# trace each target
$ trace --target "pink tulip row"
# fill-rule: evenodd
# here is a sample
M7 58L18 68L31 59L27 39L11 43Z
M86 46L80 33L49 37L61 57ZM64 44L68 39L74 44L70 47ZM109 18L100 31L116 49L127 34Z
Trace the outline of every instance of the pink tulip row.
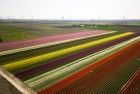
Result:
M56 42L66 40L73 39L77 38L84 37L92 35L96 35L101 34L106 32L107 31L97 30L95 31L85 31L74 33L64 34L51 36L41 37L36 39L26 40L12 42L0 43L0 51L4 51L6 50L20 48L32 46L41 44L45 44L53 42Z

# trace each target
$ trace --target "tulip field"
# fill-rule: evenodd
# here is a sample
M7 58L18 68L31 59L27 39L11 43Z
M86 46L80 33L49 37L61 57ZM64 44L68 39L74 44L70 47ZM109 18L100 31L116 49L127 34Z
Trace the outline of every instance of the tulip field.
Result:
M13 74L19 79L23 81L26 84L32 89L39 94L118 94L140 94L140 33L130 31L126 32L115 31L99 30L94 30L88 31L77 32L65 34L53 35L38 38L30 40L23 40L12 42L8 42L0 43L0 63L2 67L6 69Z

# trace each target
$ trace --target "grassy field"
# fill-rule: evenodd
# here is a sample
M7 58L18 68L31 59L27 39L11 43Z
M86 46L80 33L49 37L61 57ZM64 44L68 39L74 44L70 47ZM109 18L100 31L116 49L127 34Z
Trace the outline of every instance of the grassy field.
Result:
M47 22L43 23L35 22L34 23L30 22L25 22L23 23L0 23L0 41L2 40L4 42L20 40L29 39L40 37L54 35L69 33L85 31L86 30L101 30L118 31L129 31L138 32L140 31L140 27L138 24L137 26L130 23L128 24L130 25L122 25L104 24L96 24L88 22L84 23L85 22L77 22L79 23L73 22L65 22L64 25L64 27L62 22Z
M20 40L24 39L28 39L32 37L33 37L35 36L31 35L27 32L29 30L26 28L17 27L16 25L8 24L0 24L0 37L2 38L3 42L7 41Z
M40 37L52 35L55 35L68 33L79 32L83 30L85 30L85 29L78 27L67 28L63 28L50 24L33 24L29 23L15 24L9 24L5 23L7 24L0 24L0 38L4 41L2 42L13 41L17 40L30 39Z

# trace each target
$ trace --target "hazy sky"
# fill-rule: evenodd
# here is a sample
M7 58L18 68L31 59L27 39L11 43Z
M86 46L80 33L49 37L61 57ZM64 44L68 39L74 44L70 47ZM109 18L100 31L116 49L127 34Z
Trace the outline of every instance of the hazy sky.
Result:
M61 19L62 15L63 17L64 15L65 19L99 19L97 18L106 19L120 19L124 16L127 18L140 19L140 0L0 0L0 16L4 17L8 17L8 16L16 18L22 18L23 15L23 18L31 18L32 15L33 17L33 18L52 19Z

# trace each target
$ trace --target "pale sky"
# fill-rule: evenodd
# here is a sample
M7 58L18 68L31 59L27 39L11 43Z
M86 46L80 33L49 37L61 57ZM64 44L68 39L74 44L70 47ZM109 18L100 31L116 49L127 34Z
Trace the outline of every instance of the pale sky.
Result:
M140 0L0 0L0 16L4 18L5 17L22 18L23 15L23 18L31 18L32 15L34 17L32 18L41 19L61 19L64 15L65 19L99 19L97 18L106 19L122 19L123 16L129 19L140 19Z

